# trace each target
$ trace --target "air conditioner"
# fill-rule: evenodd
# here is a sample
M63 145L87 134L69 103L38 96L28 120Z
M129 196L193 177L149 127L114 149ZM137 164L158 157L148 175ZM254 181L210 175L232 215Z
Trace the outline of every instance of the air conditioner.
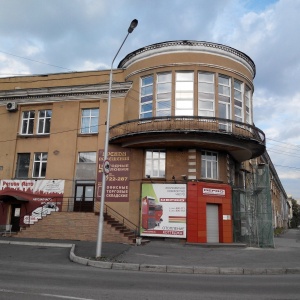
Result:
M17 111L18 107L17 109L17 105L16 102L8 102L6 105L6 106L7 111L14 112L12 111Z

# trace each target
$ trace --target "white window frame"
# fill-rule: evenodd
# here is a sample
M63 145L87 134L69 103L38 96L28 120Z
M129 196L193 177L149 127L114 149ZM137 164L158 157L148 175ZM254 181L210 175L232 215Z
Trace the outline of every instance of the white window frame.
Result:
M164 73L158 73L157 75L156 92L156 116L170 116L171 114L172 91L172 74L171 72L168 72Z
M245 91L245 115L246 113L245 122L248 124L252 125L252 107L251 94L251 90L246 84Z
M153 115L153 101L154 89L153 91L154 85L154 78L153 74L140 78L140 118L142 119L147 118L151 118ZM148 84L147 79L153 79Z
M243 82L242 82L238 80L234 79L234 113L235 121L244 122L244 107L243 103L244 95L244 87ZM238 88L237 84L238 84L240 88Z
M179 71L181 72L176 72L175 97L175 115L178 116L193 116L194 114L194 72L192 71ZM187 77L191 76L191 78Z
M22 118L21 127L20 131L22 135L33 135L34 130L35 112L34 110L29 110L31 111L23 111L22 114ZM28 116L25 117L25 114L28 113Z
M166 160L166 151L164 150L157 149L153 150L146 150L145 161L145 175L146 177L155 178L165 178Z
M203 150L202 152L201 150L201 178L218 180L218 153L216 152Z
M34 155L33 165L32 176L34 178L45 178L46 174L47 164L48 153L46 152L35 152Z
M83 108L81 111L81 126L80 133L83 134L93 134L98 133L98 129L99 123L98 125L99 119L99 108ZM85 116L84 112L88 112L87 116L86 114ZM95 119L97 125L94 124Z
M48 109L43 109L45 110L39 110L38 115L38 123L37 134L49 134L50 132L50 127L52 114L52 110ZM44 116L41 116L42 113L44 113Z
M215 73L205 72L199 72L198 75L198 115L200 116L215 117ZM212 91L202 90L201 85L213 86L212 87ZM200 75L208 75L212 77L212 81L207 80L203 80ZM212 108L209 108L201 107L202 105L200 104L206 104L211 105Z

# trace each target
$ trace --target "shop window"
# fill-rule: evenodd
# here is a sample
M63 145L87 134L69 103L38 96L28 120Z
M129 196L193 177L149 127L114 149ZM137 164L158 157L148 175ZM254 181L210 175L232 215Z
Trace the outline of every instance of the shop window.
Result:
M176 72L176 76L175 97L175 115L178 116L191 116L195 113L193 112L194 104L194 73L192 72Z
M18 153L17 158L16 174L15 175L16 178L28 178L28 174L30 162L30 153Z
M153 75L152 75L142 78L141 77L140 103L140 117L141 119L146 118L151 118L153 115Z
M23 111L22 115L21 128L21 134L24 135L29 135L33 134L34 127L35 111Z
M38 116L38 126L37 133L40 134L49 134L50 132L50 127L52 114L52 110L40 110Z
M34 153L33 172L33 178L45 178L46 174L47 162L47 158L48 154L44 152L37 152L39 153Z
M165 172L166 154L164 150L147 150L146 153L145 172L145 176L147 177L149 176L150 178L154 177L158 177L162 178L165 177Z
M214 74L212 73L203 72L199 72L198 77L198 115L201 116L214 117L215 115L215 91Z
M218 155L216 152L206 151L202 151L201 154L201 176L202 178L211 179L218 179Z
M78 157L78 162L81 163L96 163L96 152L79 152Z
M99 113L99 109L97 108L92 108L88 109L82 109L81 120L81 126L80 133L85 134L99 133L98 132L98 125Z
M159 73L161 74L157 74L157 82L156 109L156 116L170 116L171 114L172 84L172 74L170 73Z

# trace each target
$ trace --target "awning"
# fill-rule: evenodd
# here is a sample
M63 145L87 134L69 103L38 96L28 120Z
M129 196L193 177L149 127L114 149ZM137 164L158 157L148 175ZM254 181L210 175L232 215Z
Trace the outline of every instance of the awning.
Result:
M9 195L0 195L0 201L3 202L16 202L14 201L26 202L26 203L30 201L18 195L9 194L11 195Z

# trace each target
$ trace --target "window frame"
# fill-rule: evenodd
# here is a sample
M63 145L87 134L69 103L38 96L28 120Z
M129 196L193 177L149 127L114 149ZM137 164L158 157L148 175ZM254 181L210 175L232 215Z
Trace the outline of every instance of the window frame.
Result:
M242 81L235 79L234 80L234 120L240 122L244 122L244 85ZM240 84L240 89L237 88L236 83ZM240 94L240 97L238 98L237 94ZM238 113L239 111L240 115Z
M151 178L165 178L166 176L166 151L163 149L147 149L145 152L145 177L151 176L149 177ZM155 158L153 154L155 154L158 153L158 156L156 157Z
M198 116L211 117L215 117L216 110L215 103L215 73L199 71L198 74ZM212 92L206 91L202 91L200 87L201 84L208 84L212 85ZM212 75L212 81L202 80L200 80L200 76L203 74L208 75ZM206 108L200 108L201 106L201 102L206 103L211 103L212 105L212 109ZM205 94L210 95L211 99L201 97L201 94Z
M34 154L33 163L32 178L44 178L46 177L47 163L48 157L48 153L46 152L35 152ZM36 174L36 171L38 171L38 174ZM46 157L46 159L43 158Z
M35 110L26 110L28 111L23 111L22 114L21 128L20 129L21 135L33 135L34 131L35 114ZM25 114L28 113L28 117L25 117ZM26 127L25 131L24 128L24 127Z
M80 163L95 164L97 161L97 152L95 151L81 151L83 152L78 152L78 163L82 164ZM84 160L84 154L92 154L90 153L94 154L94 159L95 157L94 161L82 161L80 160ZM82 159L81 157L82 154Z
M99 108L95 107L91 108L82 108L81 111L81 122L80 133L83 134L98 134L99 130ZM84 115L85 110L86 111L90 111L88 115ZM98 125L94 125L93 123L93 120L96 120L97 124ZM87 120L87 125L89 126L84 126L86 125L85 120ZM92 130L92 128L96 128L96 131ZM92 113L95 112L95 114Z
M201 153L201 178L214 180L218 180L219 174L219 168L218 157L218 153L214 151L202 150ZM211 174L210 176L208 175ZM215 160L214 158L215 156Z
M17 160L15 174L15 178L23 178L21 179L29 178L30 161L31 153L17 153ZM21 157L22 155L24 160L24 158L28 160L28 166L23 168L23 170L21 170L20 166ZM26 172L27 170L27 176L20 176L20 173ZM23 157L26 155L28 157Z
M53 110L49 109L38 110L38 118L37 125L38 123L37 130L37 134L41 135L44 134L50 134L51 121L52 117L52 111ZM42 117L40 116L43 111L45 115ZM40 127L42 127L42 132L38 132L40 131ZM50 113L50 116L47 116L48 113Z
M158 117L165 116L171 116L172 100L172 72L165 72L161 73L157 73L156 76L156 116L160 116ZM160 86L167 86L167 90L160 91ZM161 104L166 106L167 107L159 108Z
M140 80L140 111L139 116L140 114L140 119L150 118L153 117L153 113L154 93L154 76L153 74L149 74L149 75L141 77ZM150 82L147 82L148 79L151 79Z
M176 71L175 74L175 116L193 116L194 114L194 96L195 98L194 91L194 75L194 71ZM191 75L192 81L190 79L184 78L180 79L181 74L183 78L186 74ZM188 104L192 107L190 108L186 108L187 103ZM180 105L184 103L185 103L184 107L180 107L182 106ZM193 97L189 97L190 94ZM183 86L186 85L186 88Z

